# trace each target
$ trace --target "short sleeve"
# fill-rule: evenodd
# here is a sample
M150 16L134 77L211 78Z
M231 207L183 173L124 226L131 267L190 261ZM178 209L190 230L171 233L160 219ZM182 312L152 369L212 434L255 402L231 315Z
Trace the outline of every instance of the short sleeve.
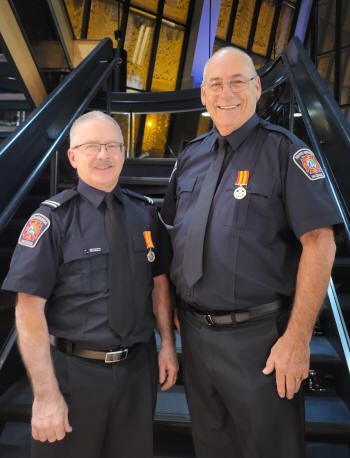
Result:
M59 251L58 247L59 235L57 225L52 217L50 208L42 207L30 217L23 228L19 237L18 242L13 254L9 270L2 285L2 289L14 292L22 292L38 296L46 299L50 297L56 282L56 274L59 263Z
M288 156L288 161L286 169L285 184L285 206L290 225L294 233L298 238L305 233L318 228L333 226L342 222L333 197L331 194L328 182L324 172L315 155L303 142L286 140L284 146L287 150Z
M163 274L169 274L171 258L171 252L170 241L166 231L161 222L159 218L158 212L154 209L151 228L152 234L154 234L155 250L156 258L152 266L152 272L154 277Z

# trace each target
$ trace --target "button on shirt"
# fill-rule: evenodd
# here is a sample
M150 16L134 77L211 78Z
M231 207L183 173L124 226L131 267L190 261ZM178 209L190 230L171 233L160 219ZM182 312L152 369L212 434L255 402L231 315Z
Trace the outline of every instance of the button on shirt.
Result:
M49 225L34 247L23 246L19 243L15 250L9 272L3 284L3 289L36 295L46 299L46 315L50 333L73 341L86 344L87 348L104 349L114 348L119 345L130 346L137 342L148 341L153 331L154 323L151 298L153 286L153 276L163 273L157 255L156 223L148 205L131 198L118 188L113 191L125 210L125 214L129 248L133 279L133 290L136 312L133 330L123 341L108 327L108 261L109 249L105 231L104 208L104 192L91 187L80 179L77 189L77 195L56 209L42 205L36 212L48 219ZM143 236L143 232L151 230L155 245L156 262L150 263L147 258L148 251ZM128 313L128 304L116 304Z
M319 166L313 154L303 142L288 131L264 121L254 115L243 126L226 137L229 145L226 160L226 167L216 191L207 226L203 264L204 275L192 288L188 288L181 272L183 256L192 256L184 248L193 209L205 175L214 157L213 151L218 135L215 129L206 135L191 142L180 155L170 181L168 191L161 214L170 235L173 251L170 275L178 296L185 301L205 310L232 310L249 307L269 302L281 297L293 297L296 277L301 252L300 235L317 228L331 226L341 222L322 171L316 175L311 175ZM239 171L249 171L249 179L246 187L247 195L242 199L236 199L233 193L237 186L236 182Z

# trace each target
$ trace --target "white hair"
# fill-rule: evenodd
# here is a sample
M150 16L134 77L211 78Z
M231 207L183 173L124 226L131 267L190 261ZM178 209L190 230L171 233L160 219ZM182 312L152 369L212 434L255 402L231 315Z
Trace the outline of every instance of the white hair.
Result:
M206 62L203 71L203 75L202 84L205 80L205 77L207 69L208 66L211 61L214 60L222 55L233 51L242 55L246 58L248 67L252 72L252 76L257 76L257 74L254 63L251 57L245 52L239 48L232 46L226 46L222 48L221 48L214 53Z
M101 120L112 123L116 128L122 137L122 132L120 127L116 120L112 117L101 111L95 110L86 113L78 117L73 123L70 129L70 134L69 132L70 140L70 146L72 146L72 138L73 138L76 131L79 127L82 124L89 121L94 120Z

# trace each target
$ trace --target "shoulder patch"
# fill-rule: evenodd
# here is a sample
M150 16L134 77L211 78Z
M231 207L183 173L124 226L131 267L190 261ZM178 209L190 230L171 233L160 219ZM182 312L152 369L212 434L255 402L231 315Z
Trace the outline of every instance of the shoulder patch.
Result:
M40 213L34 213L30 218L22 230L18 240L18 244L24 246L31 248L35 247L42 236L48 229L50 226L50 220L44 215Z
M295 152L293 156L293 161L304 174L312 181L325 178L325 175L322 169L313 152L306 148L302 148Z

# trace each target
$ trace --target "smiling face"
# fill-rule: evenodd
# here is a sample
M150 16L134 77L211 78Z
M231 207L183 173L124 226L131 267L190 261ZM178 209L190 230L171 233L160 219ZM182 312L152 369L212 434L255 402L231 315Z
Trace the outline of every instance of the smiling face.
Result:
M201 91L201 99L220 134L224 136L227 135L241 127L245 122L249 120L256 110L256 106L261 94L261 86L259 76L255 77L256 73L253 65L247 55L233 48L227 48L216 52L208 62L205 69ZM236 80L248 82L245 88L239 92L233 93L228 83ZM210 90L210 86L215 83L224 83L221 93L215 94Z
M117 183L124 161L124 152L112 153L107 151L106 147L101 147L100 152L92 156L85 153L83 148L74 148L78 145L89 143L98 143L103 144L115 142L119 142L124 143L121 132L114 123L105 119L96 118L81 121L74 129L71 134L71 145L68 151L68 157L72 166L76 169L79 177L89 185L97 189L107 192L113 190Z

